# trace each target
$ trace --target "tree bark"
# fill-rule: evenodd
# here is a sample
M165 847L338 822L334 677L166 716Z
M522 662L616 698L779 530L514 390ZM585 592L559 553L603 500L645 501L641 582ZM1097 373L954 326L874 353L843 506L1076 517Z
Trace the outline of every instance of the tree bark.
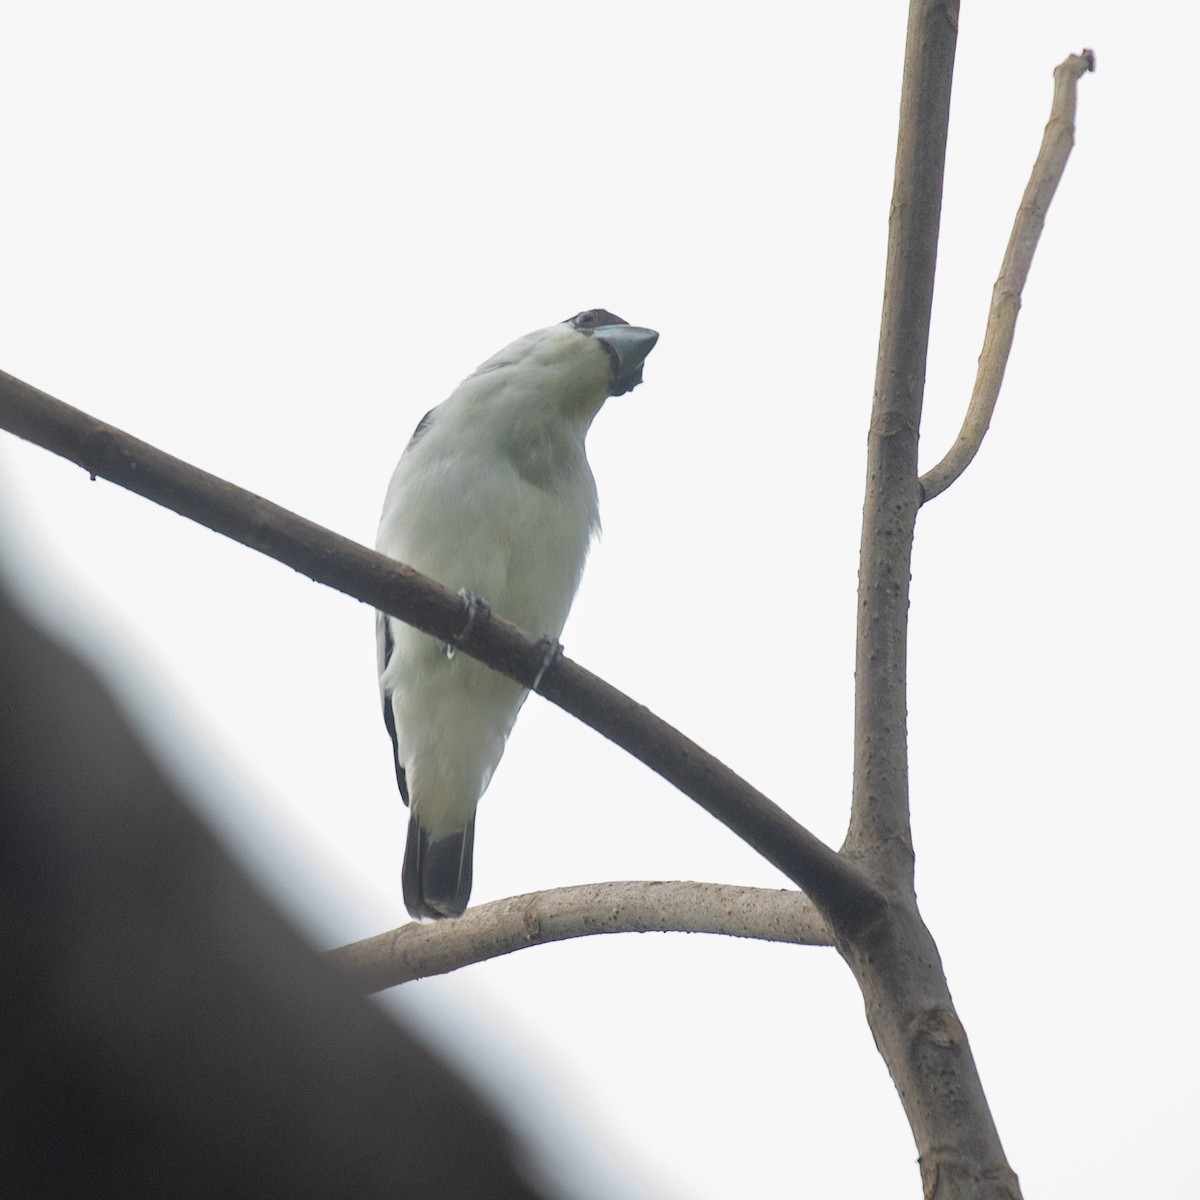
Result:
M572 938L612 933L671 932L707 933L816 946L833 945L827 925L806 895L793 891L685 881L629 882L587 884L516 896L472 907L457 920L432 924L413 923L329 952L329 957L354 987L365 992L377 991L526 948Z
M1018 1180L1007 1164L963 1027L956 1015L937 947L916 906L908 791L906 665L911 550L920 496L917 455L935 270L957 25L957 3L914 0L910 6L876 383L868 441L868 467L860 557L856 682L855 750L852 816L843 851L860 863L889 901L885 915L865 928L843 932L834 924L839 950L856 976L864 997L868 1022L900 1096L918 1148L925 1196L930 1200L1020 1200Z
M1055 69L1054 98L1043 141L1016 217L993 293L975 384L960 433L943 459L919 478L922 504L945 491L970 465L981 446L990 425L1014 339L1022 294L1050 205L1073 147L1077 84L1083 74L1096 69L1093 51L1085 49L1080 55L1071 55Z

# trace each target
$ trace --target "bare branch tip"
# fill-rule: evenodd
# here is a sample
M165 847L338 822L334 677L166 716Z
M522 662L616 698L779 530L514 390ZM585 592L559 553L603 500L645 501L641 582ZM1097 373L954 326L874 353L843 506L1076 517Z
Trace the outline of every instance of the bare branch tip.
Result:
M1076 84L1083 74L1095 70L1095 52L1086 48L1077 54L1071 54L1054 69L1054 99L1044 141L1018 212L993 295L976 381L958 439L941 461L918 479L918 501L920 506L944 491L962 475L980 448L996 404L1012 344L1022 293L1047 210L1061 177L1073 140Z
M1096 71L1096 56L1094 50L1085 47L1080 53L1069 55L1059 66L1056 70L1068 72L1077 79L1085 73Z

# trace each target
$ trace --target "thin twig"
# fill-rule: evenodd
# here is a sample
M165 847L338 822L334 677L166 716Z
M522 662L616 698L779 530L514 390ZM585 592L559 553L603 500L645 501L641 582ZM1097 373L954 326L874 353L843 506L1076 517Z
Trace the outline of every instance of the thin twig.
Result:
M975 384L963 425L954 444L941 461L920 478L922 503L940 494L961 476L976 455L989 428L1012 347L1024 287L1052 198L1062 177L1074 142L1077 83L1084 73L1095 70L1095 56L1090 49L1069 57L1054 70L1055 83L1052 110L1040 149L1014 223L998 278L995 284Z
M567 887L517 896L473 907L456 921L433 924L411 924L329 952L328 957L356 990L374 992L416 979L444 973L531 946L597 934L657 932L706 933L815 946L832 946L832 934L810 901L799 892L696 882L611 882Z
M467 636L463 636L463 599L408 567L327 530L245 490L193 467L0 371L0 426L140 495L288 565L311 578L410 623L530 687L545 665L545 644L482 608ZM539 693L634 755L736 833L809 895L825 914L847 923L864 919L881 907L882 899L855 864L839 855L708 752L641 705L565 656L547 668Z

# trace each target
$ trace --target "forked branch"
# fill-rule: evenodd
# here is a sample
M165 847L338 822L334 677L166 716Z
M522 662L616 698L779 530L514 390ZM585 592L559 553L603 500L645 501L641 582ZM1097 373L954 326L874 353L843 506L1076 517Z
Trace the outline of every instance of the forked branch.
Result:
M917 444L923 398L958 12L955 0L911 0L903 82L875 394L868 443L868 471L860 554L856 697L854 796L845 849L867 865L891 899L885 919L858 935L839 939L838 948L859 982L876 1045L890 1070L916 1139L926 1200L1020 1200L1020 1185L1006 1159L964 1028L955 1010L936 944L917 907L909 803L906 670L911 554L917 510L925 497L917 471ZM1027 190L994 304L994 353L984 353L991 375L977 391L993 390L981 426L967 438L967 452L951 462L939 491L961 472L982 437L1008 353L1019 295L1051 194L1069 150L1076 80L1091 60L1073 56L1057 72L1055 116L1047 133L1047 166Z
M1077 83L1084 73L1095 70L1095 56L1090 49L1069 57L1054 70L1055 84L1051 115L1045 130L1043 141L1017 214L993 294L973 392L959 436L942 460L920 478L922 503L940 494L961 476L976 455L989 428L1012 347L1022 294L1051 201L1062 177L1074 142Z

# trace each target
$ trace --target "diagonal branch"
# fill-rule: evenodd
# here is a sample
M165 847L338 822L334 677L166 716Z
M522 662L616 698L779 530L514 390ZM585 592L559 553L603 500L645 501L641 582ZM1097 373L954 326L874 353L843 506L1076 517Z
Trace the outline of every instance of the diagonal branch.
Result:
M799 892L707 883L674 881L670 882L614 882L574 886L517 896L469 908L457 921L434 924L411 924L329 952L328 957L353 987L364 992L373 992L537 945L597 934L656 932L706 933L815 946L832 946L832 934L810 901Z
M136 493L448 642L531 688L545 664L545 646L501 618L483 610L463 638L463 600L412 569L179 460L0 371L0 426ZM877 910L882 900L855 864L837 854L720 761L632 699L567 658L558 659L546 672L538 692L635 756L727 826L806 892L825 914L851 925Z
M1055 84L1051 114L1040 149L1018 211L994 289L973 392L959 436L944 458L920 478L922 503L940 494L961 476L976 455L987 432L1000 390L1013 343L1022 294L1050 204L1073 146L1077 83L1084 73L1095 70L1094 52L1085 49L1080 55L1071 55L1054 70Z

